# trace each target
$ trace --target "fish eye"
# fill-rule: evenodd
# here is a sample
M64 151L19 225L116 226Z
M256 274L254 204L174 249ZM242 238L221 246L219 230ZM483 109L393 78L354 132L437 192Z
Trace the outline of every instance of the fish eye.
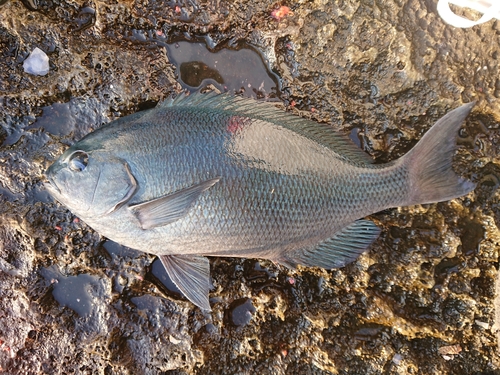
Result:
M68 165L71 170L77 172L82 172L86 167L88 163L88 155L85 151L78 150L71 154L69 158Z

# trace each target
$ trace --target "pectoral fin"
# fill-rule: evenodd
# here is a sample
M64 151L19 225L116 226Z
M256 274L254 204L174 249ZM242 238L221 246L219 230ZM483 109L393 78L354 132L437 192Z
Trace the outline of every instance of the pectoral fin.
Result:
M210 284L210 277L209 262L207 258L202 256L176 255L160 255L159 258L173 282L186 297L194 304L206 311L211 311L208 297Z
M334 236L313 248L307 249L301 249L290 254L285 254L278 261L283 264L292 268L299 264L310 267L319 267L327 269L339 268L353 261L368 248L371 243L379 236L380 230L372 221L366 220L359 220L337 232Z
M146 202L129 206L129 208L138 219L142 228L146 230L169 224L186 215L193 204L203 191L207 190L220 180L218 178L214 178L181 190L171 194Z

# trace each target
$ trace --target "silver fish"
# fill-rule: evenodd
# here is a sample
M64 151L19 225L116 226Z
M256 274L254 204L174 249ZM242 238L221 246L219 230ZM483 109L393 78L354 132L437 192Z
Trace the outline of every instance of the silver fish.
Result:
M269 259L290 267L300 265L330 269L343 266L357 258L379 235L380 230L373 222L362 218L375 212L392 207L445 201L466 194L474 189L474 184L457 176L451 168L456 145L455 138L461 124L473 107L473 103L463 105L444 116L428 131L413 149L400 159L381 165L374 164L366 154L327 126L280 111L270 104L228 95L194 94L164 101L155 108L134 114L110 123L88 135L68 149L46 172L48 190L54 197L101 234L125 246L158 255L173 281L189 300L204 310L210 310L208 296L210 283L209 262L204 256L256 257Z

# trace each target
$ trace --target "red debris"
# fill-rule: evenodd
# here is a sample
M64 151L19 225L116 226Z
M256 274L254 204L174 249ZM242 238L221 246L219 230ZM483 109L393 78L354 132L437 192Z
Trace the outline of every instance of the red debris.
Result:
M288 15L293 15L293 13L289 7L287 6L280 6L279 8L274 10L271 12L271 16L278 21L279 21Z
M62 229L62 227L56 225L54 228L59 231L63 230Z
M73 223L79 223L80 220L78 220L80 219L75 217L73 220Z
M175 11L177 14L181 13L181 8L178 6L175 7Z

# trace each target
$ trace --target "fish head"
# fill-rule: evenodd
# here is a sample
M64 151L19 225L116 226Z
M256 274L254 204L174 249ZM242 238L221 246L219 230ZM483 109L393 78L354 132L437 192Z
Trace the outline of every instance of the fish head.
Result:
M47 180L45 186L54 198L67 207L73 212L84 219L105 216L121 208L134 194L139 186L131 172L129 165L122 159L110 155L103 150L85 150L77 144L64 153L49 167L45 173Z

